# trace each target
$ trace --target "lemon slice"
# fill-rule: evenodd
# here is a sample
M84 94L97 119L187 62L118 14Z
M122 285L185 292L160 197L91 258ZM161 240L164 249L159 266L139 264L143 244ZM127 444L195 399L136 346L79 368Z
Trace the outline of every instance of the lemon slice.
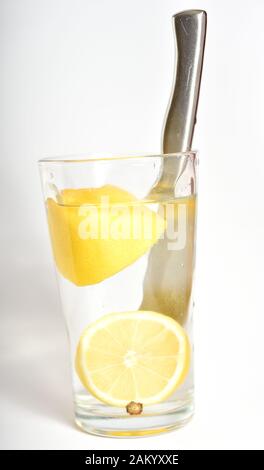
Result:
M131 194L123 189L109 185L98 188L71 189L61 190L57 202L49 197L46 202L49 227L56 266L61 274L76 285L81 286L96 284L117 273L134 262L143 255L154 245L165 230L165 221L157 214ZM102 202L105 198L108 202L108 207L103 207Z
M135 312L114 313L101 318L85 329L79 341L76 356L76 369L79 377L85 388L98 399L110 405L122 407L133 401L146 405L150 405L163 401L173 393L185 379L190 366L190 343L186 333L179 323L165 315L149 311L139 311Z

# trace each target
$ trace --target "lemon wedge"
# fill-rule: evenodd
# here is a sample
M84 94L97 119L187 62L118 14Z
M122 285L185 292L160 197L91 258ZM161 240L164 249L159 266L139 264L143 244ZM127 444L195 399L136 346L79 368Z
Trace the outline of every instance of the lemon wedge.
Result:
M84 286L98 283L120 271L131 264L148 251L157 241L165 229L165 221L157 214L128 192L115 186L107 185L99 188L69 189L64 190L59 194L58 201L48 198L46 202L49 227L56 266L63 276L78 286ZM103 205L107 200L107 206Z
M134 312L115 313L104 316L86 328L81 337L77 349L75 365L79 377L85 388L98 399L110 405L122 407L133 401L146 405L154 404L162 401L169 397L183 382L188 372L190 364L190 343L186 333L179 323L167 316L159 313L148 311L138 311Z

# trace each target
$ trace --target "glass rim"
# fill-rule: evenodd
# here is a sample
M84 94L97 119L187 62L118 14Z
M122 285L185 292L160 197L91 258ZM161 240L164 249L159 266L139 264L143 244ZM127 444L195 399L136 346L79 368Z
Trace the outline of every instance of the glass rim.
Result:
M45 157L38 160L38 165L47 164L65 164L97 162L105 162L133 160L140 160L153 158L164 157L170 157L179 158L183 157L195 159L197 155L198 151L196 150L190 150L185 152L165 153L136 154L130 155L108 155L104 153L105 157L100 155L96 156L96 153L91 156L87 156L87 154L81 154L75 155L75 154L59 156Z

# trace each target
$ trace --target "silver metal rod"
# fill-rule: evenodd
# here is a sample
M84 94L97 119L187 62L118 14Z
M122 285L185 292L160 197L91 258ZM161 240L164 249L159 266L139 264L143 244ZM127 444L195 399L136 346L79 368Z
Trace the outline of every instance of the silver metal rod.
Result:
M175 37L175 49L178 53L176 70L172 92L163 130L163 152L168 153L183 152L191 149L199 97L205 43L207 16L205 11L199 10L184 11L173 16L173 26Z

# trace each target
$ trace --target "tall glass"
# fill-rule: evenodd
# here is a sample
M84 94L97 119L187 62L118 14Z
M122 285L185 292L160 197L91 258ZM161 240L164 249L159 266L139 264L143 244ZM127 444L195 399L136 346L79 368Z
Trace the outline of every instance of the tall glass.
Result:
M186 424L193 413L193 377L192 300L195 247L196 194L196 171L197 161L195 152L179 154L102 158L53 158L40 160L39 164L51 241L58 279L63 311L69 336L76 423L84 430L93 434L112 436L145 436L168 431Z

